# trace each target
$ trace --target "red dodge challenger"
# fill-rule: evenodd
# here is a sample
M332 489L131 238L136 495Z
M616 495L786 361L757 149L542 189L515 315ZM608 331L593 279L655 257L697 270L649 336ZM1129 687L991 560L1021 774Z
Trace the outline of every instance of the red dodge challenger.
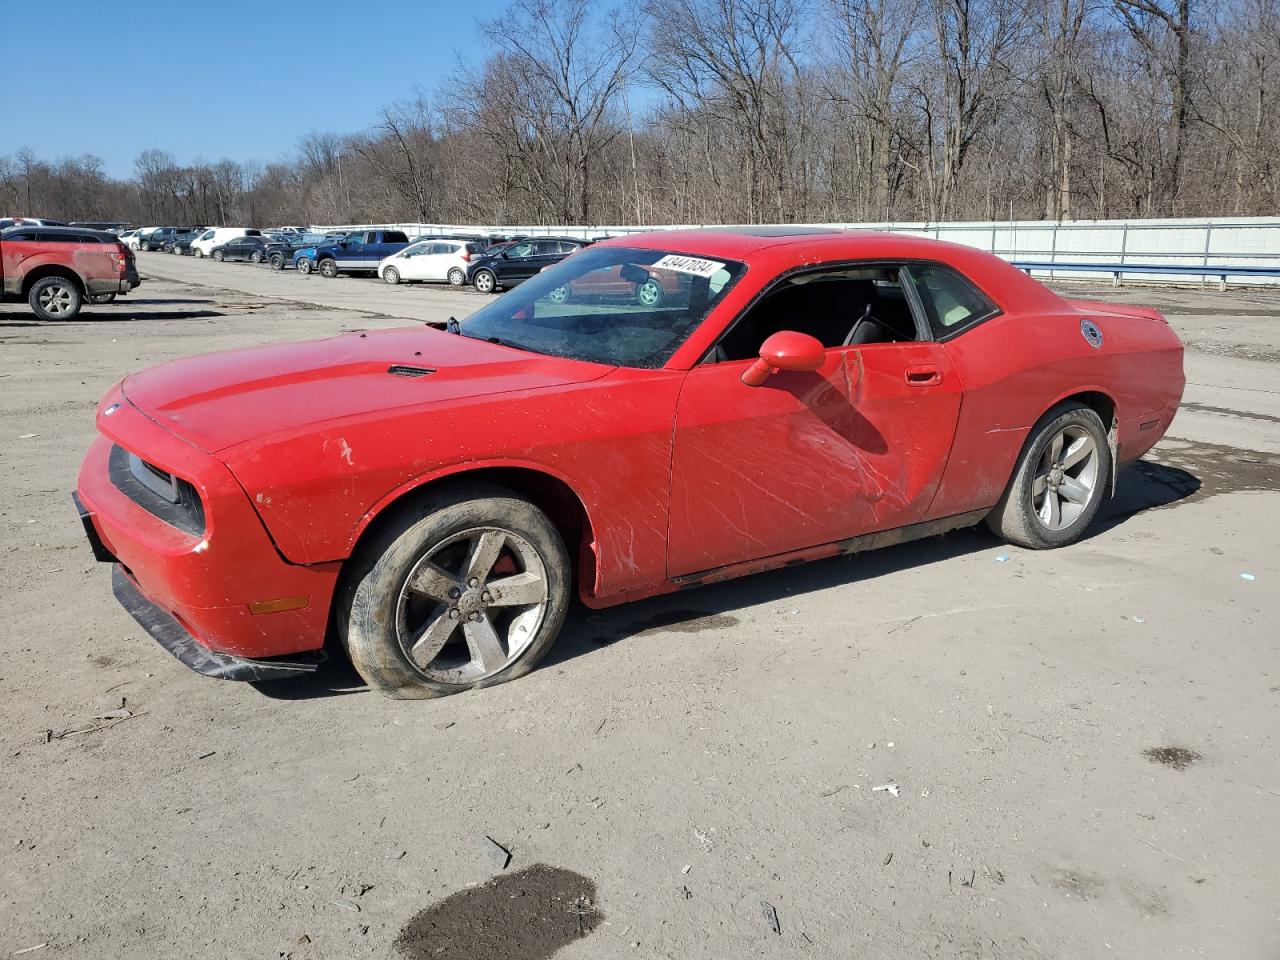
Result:
M204 355L131 374L105 395L75 497L96 557L112 564L114 591L127 610L178 659L205 675L252 681L313 671L331 628L369 684L397 698L438 696L521 677L546 653L563 624L574 583L584 604L601 607L798 562L930 536L985 521L999 536L1029 549L1069 545L1085 532L1122 468L1147 452L1169 427L1184 386L1181 342L1155 309L1064 299L1005 262L979 250L910 237L810 228L748 228L651 233L594 244L447 328L417 327ZM622 280L637 290L653 281L663 292L659 298L590 296Z

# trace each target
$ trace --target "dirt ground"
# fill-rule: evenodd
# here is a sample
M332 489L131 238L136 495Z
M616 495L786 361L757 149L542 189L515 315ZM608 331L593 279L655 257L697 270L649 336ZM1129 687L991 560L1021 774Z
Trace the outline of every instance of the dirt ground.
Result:
M262 268L141 254L145 284L134 296L65 324L37 324L22 306L0 306L0 622L0 956L91 958L296 958L560 957L1071 958L1280 958L1280 302L1280 292L1064 287L1073 294L1158 304L1189 344L1187 406L1154 454L1122 477L1119 495L1084 543L1051 553L1011 549L980 530L776 572L594 614L578 608L545 665L518 682L439 701L394 702L370 693L338 662L303 683L249 686L199 678L164 653L112 600L106 569L93 562L69 497L101 394L127 371L184 354L469 313L478 294L274 274Z

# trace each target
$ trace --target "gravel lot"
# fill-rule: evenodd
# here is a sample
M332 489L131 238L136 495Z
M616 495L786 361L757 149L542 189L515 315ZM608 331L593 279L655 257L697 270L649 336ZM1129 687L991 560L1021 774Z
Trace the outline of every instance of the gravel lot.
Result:
M36 324L23 305L0 306L0 579L0 758L0 956L99 958L543 957L563 943L559 957L1258 958L1280 957L1280 521L1280 292L1065 287L1074 294L1158 305L1189 344L1187 406L1153 456L1122 477L1120 494L1083 544L1044 554L1011 549L979 531L796 568L593 614L578 608L548 661L525 680L440 701L394 702L366 692L341 664L302 684L253 687L201 679L164 654L113 601L106 571L93 563L69 498L100 394L127 371L184 354L467 314L480 296L140 254L146 284L133 296L64 324ZM558 899L564 930L531 923L518 905ZM488 836L512 852L505 872L485 848Z

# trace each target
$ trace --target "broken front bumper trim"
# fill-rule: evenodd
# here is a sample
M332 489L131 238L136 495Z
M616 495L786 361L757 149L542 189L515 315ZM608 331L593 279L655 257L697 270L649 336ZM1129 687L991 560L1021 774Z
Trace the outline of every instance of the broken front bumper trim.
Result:
M314 672L325 657L322 651L269 660L255 660L212 651L204 646L171 615L145 597L119 563L112 568L112 586L115 597L143 628L166 650L187 667L199 674L217 679L239 681L258 681L300 676Z

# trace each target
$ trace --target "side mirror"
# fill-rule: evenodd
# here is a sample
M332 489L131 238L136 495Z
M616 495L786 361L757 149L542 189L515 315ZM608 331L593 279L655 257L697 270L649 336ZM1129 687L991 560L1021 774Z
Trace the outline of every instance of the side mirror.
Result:
M770 375L781 370L806 372L819 369L825 360L825 349L819 340L809 335L791 331L781 331L766 338L760 349L760 358L742 374L741 381L748 386L762 386Z

